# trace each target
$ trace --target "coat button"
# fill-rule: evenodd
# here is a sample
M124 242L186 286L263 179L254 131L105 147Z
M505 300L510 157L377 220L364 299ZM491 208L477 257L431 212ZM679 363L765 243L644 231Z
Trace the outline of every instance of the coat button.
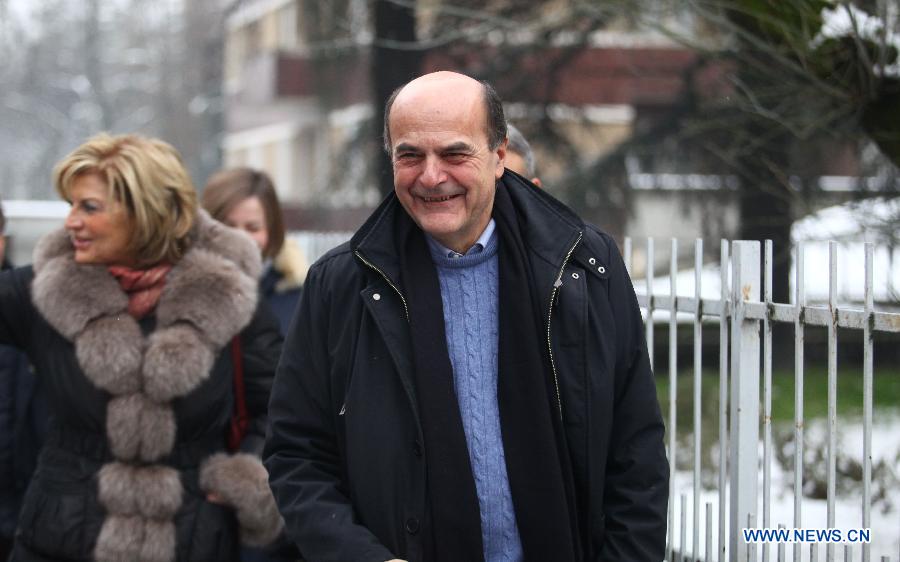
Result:
M413 444L413 451L416 457L422 457L423 452L422 449L421 444L417 441L416 440Z
M605 267L601 266L598 267L598 271L600 274L604 274L606 272Z
M577 280L578 278L579 280L579 274L577 273L572 273L572 278Z
M596 263L596 259L592 257L588 260L591 265L595 265Z
M414 517L407 519L406 524L406 529L409 534L416 534L419 530L419 520Z
M381 298L381 297L380 293L374 293L372 297L375 301L379 301Z

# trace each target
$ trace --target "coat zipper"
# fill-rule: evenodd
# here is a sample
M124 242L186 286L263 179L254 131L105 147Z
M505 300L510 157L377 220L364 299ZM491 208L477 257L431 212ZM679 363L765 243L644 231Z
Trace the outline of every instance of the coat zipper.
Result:
M562 284L562 278L565 267L570 259L575 249L580 242L583 236L583 232L579 232L579 236L573 245L569 250L561 267L557 278L554 283L549 306L547 325L547 341L549 354L554 380L560 418L562 421L562 410L561 397L558 379L558 376L552 349L551 336L551 323L553 304L559 288Z
M407 302L401 291L382 270L364 258L358 250L354 250L354 255L367 266L379 274L398 295L403 305L406 318L408 325L410 322L409 312ZM421 440L421 422L418 413L416 399L413 391L407 386L407 396L410 402L414 418L419 429L420 438ZM345 412L346 403L342 409Z
M389 278L384 272L364 258L359 251L354 251L354 254L366 265L381 275L388 284L393 288L400 298L404 307L405 314L408 324L409 322L409 313L407 303L403 295L399 289Z
M569 250L559 272L552 291L548 313L547 328L547 338L548 350L552 368L560 418L562 420L562 411L561 396L559 388L558 376L553 355L551 337L551 324L553 305L559 286L561 286L561 281L564 270L575 249L583 237L583 233L579 232L579 236L573 245ZM400 290L389 278L384 272L363 257L359 251L354 251L354 253L363 263L383 277L386 282L393 288L400 298L403 305L407 322L409 322L409 317L408 306L405 298Z

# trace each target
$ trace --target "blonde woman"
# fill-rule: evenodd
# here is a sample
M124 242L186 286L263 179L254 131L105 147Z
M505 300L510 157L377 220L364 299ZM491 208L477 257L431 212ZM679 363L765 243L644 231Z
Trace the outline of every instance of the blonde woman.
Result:
M273 541L283 526L266 483L267 475L256 455L263 441L266 405L281 341L274 319L257 311L257 279L261 268L258 252L249 238L222 226L197 208L196 193L175 149L152 138L98 134L60 161L54 171L55 188L72 206L63 228L39 241L32 266L0 275L0 341L26 351L44 385L52 416L48 438L22 508L13 556L15 560L183 561L237 560L239 540L259 546ZM246 403L251 420L239 454L226 454L226 433L233 411L234 350L240 350Z

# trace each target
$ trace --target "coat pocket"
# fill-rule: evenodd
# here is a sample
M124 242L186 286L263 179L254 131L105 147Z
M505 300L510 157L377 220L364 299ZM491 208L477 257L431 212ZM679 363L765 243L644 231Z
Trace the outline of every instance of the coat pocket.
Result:
M182 511L176 521L179 544L185 546L186 554L180 554L179 559L194 561L217 561L226 562L238 560L239 546L237 522L233 510L226 506L212 503L198 497L191 497L188 509ZM194 518L190 525L186 519Z
M16 537L27 549L44 556L56 559L87 559L91 557L91 551L100 527L102 515L100 507L96 502L93 488L89 483L75 482L53 482L36 475L25 496Z

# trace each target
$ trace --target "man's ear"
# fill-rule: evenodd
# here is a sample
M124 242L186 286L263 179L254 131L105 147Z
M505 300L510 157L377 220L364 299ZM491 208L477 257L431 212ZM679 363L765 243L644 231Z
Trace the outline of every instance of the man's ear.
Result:
M498 157L498 161L497 166L495 170L495 178L498 179L503 175L505 167L504 168L506 154L508 145L508 137L506 137L494 150Z

